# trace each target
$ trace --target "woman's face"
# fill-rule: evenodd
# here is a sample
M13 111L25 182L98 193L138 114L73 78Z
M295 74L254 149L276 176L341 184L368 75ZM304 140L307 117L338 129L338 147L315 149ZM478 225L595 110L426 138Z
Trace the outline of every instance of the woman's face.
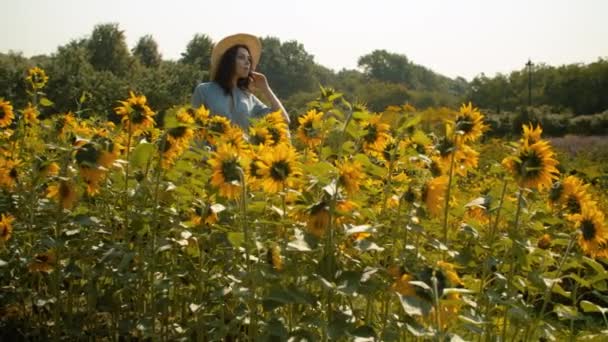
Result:
M236 60L235 71L235 75L239 78L248 78L251 67L251 57L248 50L242 47L237 48Z

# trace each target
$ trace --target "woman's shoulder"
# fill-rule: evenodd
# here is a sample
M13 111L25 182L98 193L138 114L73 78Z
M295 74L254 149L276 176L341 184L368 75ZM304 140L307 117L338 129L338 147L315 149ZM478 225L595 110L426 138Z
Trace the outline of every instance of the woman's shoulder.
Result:
M212 82L205 82L198 84L195 90L195 91L199 92L206 93L212 92L213 93L221 91L223 89L216 82L210 81Z

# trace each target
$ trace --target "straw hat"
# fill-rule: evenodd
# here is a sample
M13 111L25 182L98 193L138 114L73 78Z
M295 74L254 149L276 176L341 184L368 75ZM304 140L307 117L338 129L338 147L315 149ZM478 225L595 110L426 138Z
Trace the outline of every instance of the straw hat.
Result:
M224 38L215 45L212 51L211 58L210 75L212 80L214 78L216 70L224 53L229 49L235 45L244 45L248 47L252 59L251 70L255 70L260 58L262 49L260 40L255 36L243 33L239 33Z

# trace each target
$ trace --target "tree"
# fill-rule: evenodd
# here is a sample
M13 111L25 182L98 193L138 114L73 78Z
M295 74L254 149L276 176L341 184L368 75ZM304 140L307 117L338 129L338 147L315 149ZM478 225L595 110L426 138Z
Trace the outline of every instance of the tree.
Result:
M412 87L411 71L409 67L409 61L406 56L389 52L385 50L375 50L371 53L360 57L358 61L358 66L363 68L365 74L370 77L382 81L396 83L401 83L406 85Z
M98 71L109 71L118 76L125 76L128 70L130 63L130 54L125 39L124 31L119 30L118 24L102 24L95 26L93 32L86 45L89 55L91 65Z
M162 57L158 50L158 45L151 35L146 35L141 37L136 45L132 50L133 56L137 58L143 65L147 67L154 68L158 67L161 63Z
M273 89L279 97L286 98L300 91L311 91L315 89L318 82L315 78L315 66L313 56L308 53L304 48L304 46L296 41L290 41L281 43L279 39L275 37L267 37L261 39L263 49L261 59L257 69L266 75Z
M204 34L196 34L193 38L188 44L185 52L181 53L182 58L180 60L181 63L189 64L197 66L201 70L208 71L210 67L211 53L214 47L214 43L208 35Z

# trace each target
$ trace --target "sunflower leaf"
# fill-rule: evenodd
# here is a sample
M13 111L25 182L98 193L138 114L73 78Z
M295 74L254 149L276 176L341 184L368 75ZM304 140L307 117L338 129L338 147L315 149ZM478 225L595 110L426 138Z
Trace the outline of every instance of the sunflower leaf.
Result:
M153 154L155 149L155 145L150 143L139 143L133 152L131 158L131 164L136 167L144 167L149 159Z
M414 296L405 296L398 294L401 303L404 310L406 314L413 316L424 316L428 315L431 309L431 304L425 301L418 297Z
M604 308L599 306L596 304L586 300L584 300L580 302L581 309L582 307L583 312L600 312L603 314L608 313L608 308Z

